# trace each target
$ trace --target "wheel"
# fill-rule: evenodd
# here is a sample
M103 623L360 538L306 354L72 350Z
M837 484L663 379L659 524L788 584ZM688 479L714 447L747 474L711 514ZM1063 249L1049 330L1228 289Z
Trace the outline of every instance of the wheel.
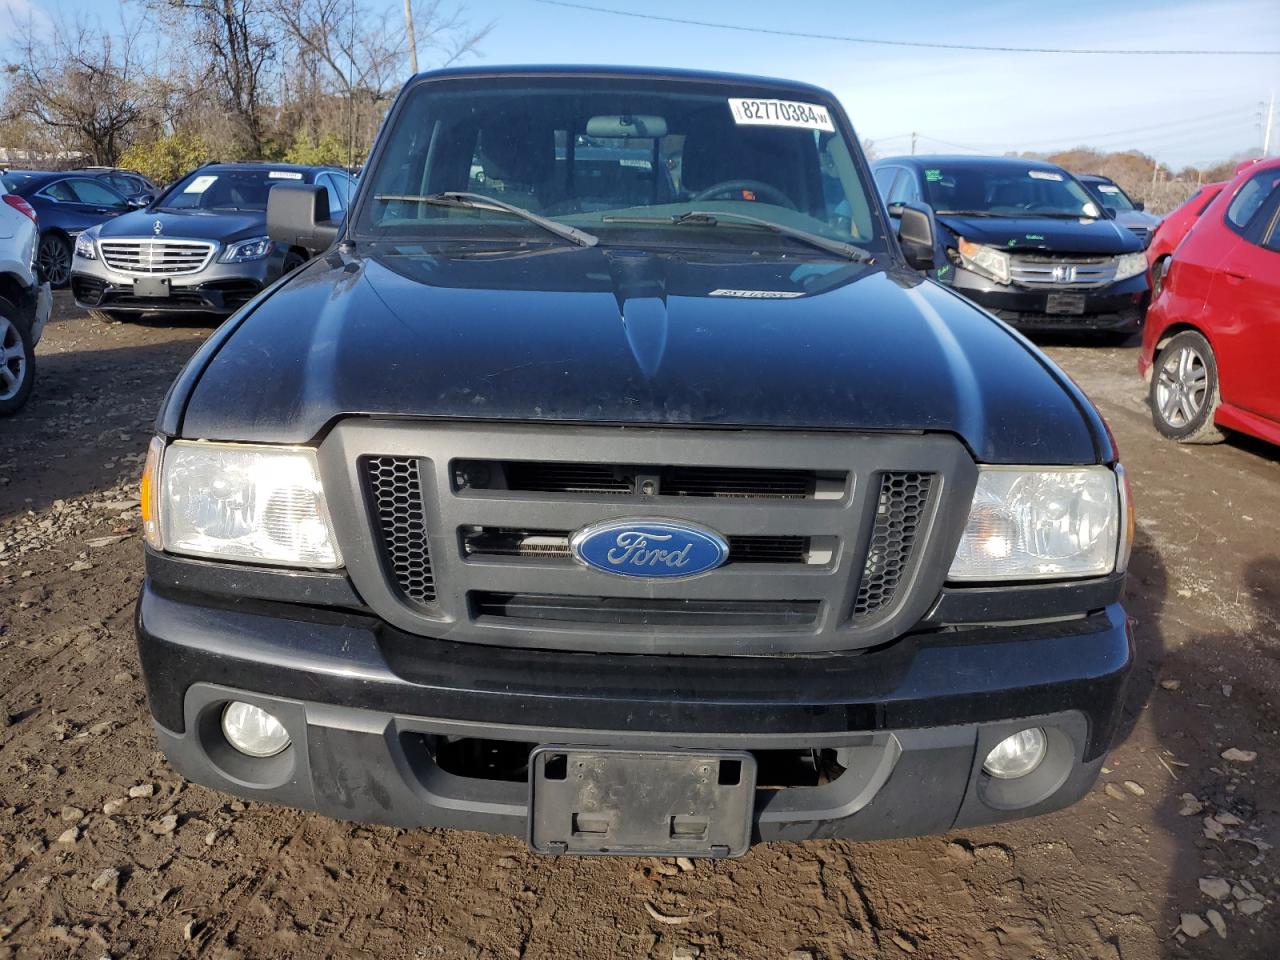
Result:
M28 326L9 301L0 298L0 416L6 416L16 412L25 404L33 387L35 376L35 356Z
M283 274L288 274L300 267L306 263L306 257L300 254L296 251L289 251L286 255L283 265Z
M1163 282L1166 275L1170 257L1167 255L1159 258L1151 267L1151 287L1150 296L1152 300L1159 296L1163 286Z
M37 257L37 265L41 275L53 288L61 288L68 283L72 259L72 249L66 238L58 234L50 232L41 236L39 243Z
M1155 361L1149 396L1154 426L1162 435L1184 443L1214 443L1225 438L1214 424L1214 416L1220 400L1218 374L1211 346L1199 332L1185 331L1173 337L1160 352Z

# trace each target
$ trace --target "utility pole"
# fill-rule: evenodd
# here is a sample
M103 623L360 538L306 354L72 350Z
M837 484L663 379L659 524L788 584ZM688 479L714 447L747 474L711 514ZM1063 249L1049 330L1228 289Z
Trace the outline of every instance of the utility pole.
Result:
M1263 141L1262 154L1264 158L1269 156L1270 146L1275 104L1275 94L1272 90L1269 101L1266 117Z
M911 134L911 155L915 155L917 148L917 132L913 131Z
M404 14L408 49L412 74L418 74L418 65L414 25L411 0L404 0Z

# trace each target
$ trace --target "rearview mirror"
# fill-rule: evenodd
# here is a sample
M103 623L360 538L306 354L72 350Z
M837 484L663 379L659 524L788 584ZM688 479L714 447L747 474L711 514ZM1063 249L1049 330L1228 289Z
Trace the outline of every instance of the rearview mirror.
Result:
M900 205L898 237L899 243L907 263L915 269L923 271L933 270L936 265L935 256L936 234L932 211L923 204L905 203Z
M1134 209L1140 212L1145 211L1145 202L1141 200L1138 200L1133 202Z
M272 240L290 246L301 247L313 255L328 248L337 240L339 226L331 220L327 190L322 186L307 184L277 184L269 191L267 209L267 232Z
M596 138L645 138L660 139L667 136L668 128L664 117L648 115L600 115L589 118L585 130L586 136Z

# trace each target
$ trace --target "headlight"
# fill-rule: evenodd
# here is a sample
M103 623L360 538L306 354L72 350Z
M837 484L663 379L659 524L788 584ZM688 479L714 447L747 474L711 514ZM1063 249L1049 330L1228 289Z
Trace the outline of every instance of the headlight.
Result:
M1116 274L1115 279L1118 281L1145 273L1148 267L1145 253L1128 253L1118 257L1116 261Z
M274 247L273 243L269 237L260 237L234 243L226 249L219 259L225 263L248 262L263 259L271 253Z
M95 240L94 236L87 232L82 232L76 238L74 250L75 256L90 260L97 259L97 254Z
M214 558L316 568L337 568L341 562L313 449L183 441L175 441L160 453L153 444L157 466L150 456L147 471L154 492L149 499L144 490L144 523L151 545L173 553Z
M1011 279L1010 259L1007 253L996 248L976 243L960 238L958 244L958 249L963 265L972 270L1004 284L1010 283Z
M968 520L948 577L954 581L1023 580L1100 576L1117 569L1121 545L1121 504L1117 474L1107 466L1036 469L988 467L980 472Z

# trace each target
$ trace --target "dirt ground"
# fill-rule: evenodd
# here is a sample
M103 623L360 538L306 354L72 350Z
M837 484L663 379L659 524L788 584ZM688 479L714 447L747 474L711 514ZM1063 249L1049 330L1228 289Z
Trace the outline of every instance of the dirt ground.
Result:
M1112 424L1133 480L1141 520L1127 603L1141 645L1122 734L1095 791L1069 810L1027 822L900 842L769 845L731 862L541 859L515 840L458 833L367 828L268 805L247 804L179 780L156 751L133 643L130 613L142 575L136 479L156 408L176 371L212 328L194 321L104 324L85 317L62 294L39 354L40 379L27 411L0 424L0 957L149 957L588 958L850 960L882 957L1107 960L1280 957L1280 737L1280 451L1242 440L1212 447L1182 448L1158 439L1145 412L1132 349L1053 343L1048 348L1094 399ZM1189 940L1178 926L1205 931Z

